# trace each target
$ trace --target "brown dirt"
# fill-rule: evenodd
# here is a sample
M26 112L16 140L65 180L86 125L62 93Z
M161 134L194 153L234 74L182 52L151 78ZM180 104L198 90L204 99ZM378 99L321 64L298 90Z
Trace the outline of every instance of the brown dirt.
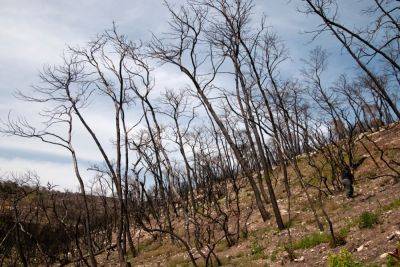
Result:
M273 220L263 223L256 209L248 220L250 233L246 240L242 238L238 244L232 247L218 246L216 250L218 256L226 266L326 266L328 255L332 253L336 253L341 249L345 248L352 253L355 259L365 264L383 265L387 260L380 255L394 250L400 241L400 235L392 235L400 230L400 183L394 184L393 178L387 175L394 173L379 161L377 167L364 148L360 147L357 153L361 156L369 156L356 172L355 192L357 197L349 200L341 193L328 197L324 205L333 223L336 233L347 230L346 244L332 249L327 241L307 249L298 249L294 251L297 261L290 261L287 253L283 248L288 239L288 231L278 231ZM191 266L189 261L182 247L167 241L161 242L152 240L146 234L141 240L140 255L130 260L134 266ZM290 228L291 239L295 242L317 231L313 218L305 198L298 185L294 185L292 204L292 214L293 222ZM400 159L400 131L400 125L395 125L389 129L368 135L381 147L391 153L385 154L387 158L396 160ZM371 229L360 229L357 222L358 217L366 210L378 214L379 219L377 224ZM116 250L106 260L106 252L98 256L99 263L103 266L113 266L117 264ZM278 187L277 191L280 198L278 202L285 220L287 220L287 200L282 188ZM255 243L264 249L256 255L251 255L251 249ZM370 143L366 145L375 157L379 159L379 153ZM250 205L249 198L243 197L243 207ZM247 189L242 195L245 196L251 190ZM322 222L323 215L319 213Z

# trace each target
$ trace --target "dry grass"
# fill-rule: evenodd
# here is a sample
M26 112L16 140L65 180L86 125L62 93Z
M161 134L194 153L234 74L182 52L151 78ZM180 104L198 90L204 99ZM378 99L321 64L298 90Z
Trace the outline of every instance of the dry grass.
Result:
M355 175L356 179L355 189L357 195L355 199L349 200L341 194L330 196L324 201L324 207L329 214L334 224L334 229L338 236L345 238L347 242L345 247L355 260L365 263L381 263L380 255L394 248L396 243L388 242L386 236L399 228L400 222L400 185L391 183L393 179L388 176L393 172L379 161L379 169L369 156L357 171ZM282 185L277 184L276 190L283 216L290 230L291 238L293 242L291 246L295 251L296 257L305 259L298 262L290 262L285 248L288 243L288 231L278 231L273 220L263 223L256 209L250 217L248 226L249 232L247 236L242 236L239 243L232 247L228 247L222 240L216 247L216 252L225 266L275 266L282 265L295 266L326 266L329 254L338 253L341 248L329 248L329 241L328 228L319 209L319 215L325 226L325 233L317 232L316 224L308 203L295 177L294 171L289 168L289 175L292 179L293 196L291 206L291 222L287 221L287 198ZM191 266L190 262L181 246L167 242L147 241L146 245L142 247L142 253L132 261L137 266ZM400 150L393 147L400 147L400 125L372 136L379 146L390 150L384 155L389 159L400 159ZM361 214L366 211L376 215L380 223L376 225L376 220L367 221L372 218L364 218L372 228L358 227ZM253 196L249 187L240 192L242 208L251 205ZM298 163L302 171L312 183L313 171L307 164L307 160L301 158ZM379 153L371 144L366 144L371 153L379 160ZM359 145L357 149L358 156L365 156L366 150ZM315 159L318 164L323 164L322 158L316 154ZM317 195L318 191L308 188L313 198ZM357 251L358 246L368 244L366 249ZM273 177L281 177L281 173L276 169ZM328 178L330 174L328 169L324 170ZM370 179L379 174L380 178Z

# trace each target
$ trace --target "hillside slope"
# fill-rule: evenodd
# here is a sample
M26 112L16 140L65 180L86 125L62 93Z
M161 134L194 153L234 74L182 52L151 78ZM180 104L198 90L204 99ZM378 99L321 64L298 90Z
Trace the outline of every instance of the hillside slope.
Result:
M334 231L346 242L340 247L331 247L329 241L328 228L325 222L325 232L318 231L304 195L299 185L294 178L293 185L293 193L291 207L291 217L289 228L283 231L278 231L273 219L264 223L255 208L248 221L249 232L247 236L243 236L236 245L229 247L222 240L217 247L216 252L224 266L326 266L328 261L334 258L331 254L339 254L344 255L348 252L352 254L352 259L367 266L380 266L384 264L395 266L395 257L388 254L393 252L400 246L400 183L394 183L391 170L380 161L376 166L370 155L360 146L358 153L366 159L355 173L355 198L347 199L341 191L325 198L324 206L333 223ZM144 233L136 233L136 237L140 236L139 255L130 259L133 266L192 266L183 248L177 244L173 244L166 238L162 241L153 239ZM385 151L384 156L387 160L400 158L400 125L394 125L387 129L368 134L369 138L373 139L379 147ZM288 222L287 197L282 187L278 184L276 188L278 197L278 202L284 219ZM111 266L117 263L117 251L111 251L98 256L99 263L105 266ZM242 194L242 203L244 207L252 205L250 188L246 188ZM371 145L368 149L375 158L379 158L382 154ZM289 233L292 241L291 250L286 249ZM280 173L277 169L275 175L279 178ZM299 158L299 165L305 167ZM288 251L293 251L292 255L288 255ZM319 210L319 215L323 221L322 215Z

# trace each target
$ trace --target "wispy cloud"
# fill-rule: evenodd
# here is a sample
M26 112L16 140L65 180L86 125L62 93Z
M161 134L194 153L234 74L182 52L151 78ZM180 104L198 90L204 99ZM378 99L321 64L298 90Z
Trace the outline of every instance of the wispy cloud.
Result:
M132 1L128 0L115 1L111 0L72 0L68 1L26 0L17 1L3 1L0 10L0 118L4 119L11 108L15 114L21 114L37 123L41 123L32 116L39 107L18 102L12 96L13 91L17 89L28 92L31 85L38 82L37 74L44 64L51 65L59 62L64 49L68 45L83 44L97 34L110 27L114 20L121 31L133 40L150 38L150 32L158 33L165 32L168 27L167 20L169 16L161 0ZM0 169L4 171L22 171L26 169L36 169L45 181L52 181L60 186L75 189L76 184L66 151L34 141L0 136ZM316 43L307 46L310 36L300 33L306 29L310 29L319 24L317 19L303 16L297 12L301 1L264 0L255 0L255 15L260 18L264 13L270 23L286 43L294 62L306 57L309 49L317 43L340 53L339 49L328 35L325 35ZM111 138L113 131L112 118L105 106L91 110L89 108L85 113L108 150L112 148ZM189 83L176 69L164 67L155 70L157 85L155 90L161 91L165 88L181 89ZM87 162L100 160L97 150L85 131L77 127L74 131L74 142L78 150L78 155ZM332 64L334 70L338 65L337 71L352 67L345 55L344 57L334 57ZM300 66L291 62L283 66L282 73L287 76L293 76L298 70ZM353 16L353 21L358 22L349 6L344 15ZM183 1L173 0L177 5Z

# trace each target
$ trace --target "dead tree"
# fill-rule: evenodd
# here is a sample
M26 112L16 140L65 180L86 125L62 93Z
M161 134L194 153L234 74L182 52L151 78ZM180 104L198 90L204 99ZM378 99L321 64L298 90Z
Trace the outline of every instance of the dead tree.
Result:
M165 63L168 63L177 67L184 73L191 82L197 93L199 98L223 134L229 144L242 168L243 172L252 186L258 207L263 219L266 220L270 217L265 209L259 189L253 178L253 175L242 153L236 145L209 98L205 92L212 88L215 79L224 60L224 59L216 60L212 49L206 49L208 55L204 55L200 44L203 33L204 24L206 23L206 11L204 7L199 7L188 3L186 7L182 7L178 13L171 8L169 8L172 18L171 25L172 27L170 35L177 37L175 43L169 43L166 39L162 40L158 38L154 37L150 47L150 54L155 58ZM204 65L206 60L208 60L209 71L207 70L208 75L199 73ZM189 59L188 65L184 60Z
M391 88L385 88L377 73L371 66L374 63L381 60L383 65L391 71L385 73L393 78L394 82L394 88L397 88L399 84L399 78L400 66L398 62L399 46L399 10L396 6L396 1L387 1L377 0L366 10L366 14L371 20L371 26L367 26L360 30L353 29L347 26L338 19L338 3L334 1L305 0L305 8L302 12L318 16L322 22L318 29L313 31L317 36L323 32L329 32L333 35L349 54L353 58L355 62L370 80L373 85L371 89L377 93L391 108L399 120L400 114L397 104L391 93Z

